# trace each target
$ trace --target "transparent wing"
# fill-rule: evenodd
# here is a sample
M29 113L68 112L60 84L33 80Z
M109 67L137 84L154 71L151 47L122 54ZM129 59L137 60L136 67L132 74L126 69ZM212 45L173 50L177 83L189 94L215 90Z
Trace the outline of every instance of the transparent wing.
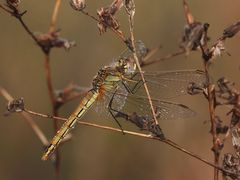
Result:
M121 106L124 108L119 109L119 102L115 101L115 97L113 97L113 99L112 108L116 110L125 114L129 114L136 113L140 116L146 117L147 119L152 118L152 112L147 97L142 96L138 96L134 94L128 94L127 98L124 97L126 96L122 94L118 94L118 98L122 96L122 99L125 99L124 106ZM172 102L164 101L158 99L154 99L152 100L154 109L158 119L164 120L173 119L182 119L194 116L195 112L186 106L185 105Z
M128 98L128 92L126 88L124 87L122 83L119 83L119 87L117 91L106 91L103 96L100 97L95 104L94 107L95 110L100 113L104 113L108 112L108 107L110 102L112 98L114 98L113 103L115 107L115 111L116 110L120 111L124 106L127 98ZM108 113L107 113L108 115L110 114Z
M187 94L188 88L188 87L191 83L195 83L198 87L204 87L204 85L206 81L205 73L203 71L197 70L182 70L182 71L154 72L144 72L144 76L152 98L161 99L166 99L175 97L180 95ZM141 81L141 76L139 72L138 72L131 77L128 77L136 82L139 82L137 86L136 87L136 83L130 82L126 82L130 87L130 89L134 89L135 86L136 93L139 95L146 95L145 90Z
M137 40L139 41L136 41L136 50L138 57L140 60L140 61L148 54L149 50L141 40ZM131 57L132 57L132 52L128 49L127 49L123 51L118 57L114 59L114 61L118 61L120 59L127 59Z

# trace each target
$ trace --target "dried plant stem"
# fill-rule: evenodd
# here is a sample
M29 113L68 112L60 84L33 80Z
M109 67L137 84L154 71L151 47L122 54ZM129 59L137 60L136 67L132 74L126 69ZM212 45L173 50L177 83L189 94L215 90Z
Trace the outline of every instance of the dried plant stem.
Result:
M13 13L2 5L0 3L0 8L1 8L8 13L12 14Z
M185 50L181 49L180 50L173 53L167 55L163 57L158 58L151 61L149 61L143 60L141 64L141 68L142 67L150 65L157 63L161 61L167 60L179 55L181 55L185 53Z
M148 98L151 109L156 126L157 125L159 124L157 119L156 116L156 115L153 105L151 98L150 93L147 86L142 70L136 53L136 49L134 41L135 37L134 39L134 35L133 28L134 30L133 20L133 16L129 15L129 23L131 44L133 49L133 56L136 63L136 64L141 76L141 78L143 82L144 87Z
M190 11L190 10L189 6L186 0L183 0L183 4L185 17L188 25L195 23L194 22L194 18Z
M51 70L50 63L49 54L46 54L45 59L45 67L46 79L48 90L49 95L51 100L52 107L52 111L54 116L58 116L58 108L56 106L56 98L54 93L52 81L51 74ZM60 179L60 157L59 150L56 150L55 152L56 156L55 167L55 172L56 178L57 180ZM54 128L54 132L57 133L58 129L58 124L57 120L54 120L53 123Z
M17 19L18 19L21 24L25 30L32 38L42 49L42 47L41 45L33 33L29 28L24 21L23 22L22 16L21 14L15 15L12 14L14 13L10 10L6 8L2 5L0 3L0 8L1 8L11 15L12 15Z
M168 139L163 140L158 137L157 137L150 135L136 132L124 130L124 133L130 135L148 139L151 140L157 140L164 143L169 145L175 149L177 149L186 154L187 154L192 157L201 161L206 164L219 170L227 173L234 174L231 172L227 171L220 167L212 163L205 159L200 157L200 156L193 153L180 146L174 142ZM122 133L122 131L121 129L105 126L92 123L85 122L81 121L78 121L79 124L97 128L108 130L116 132ZM66 119L68 118L54 117L56 116L47 115L35 112L25 109L25 112L35 116L38 116L44 118L48 118L64 121L68 120Z
M51 74L51 69L49 55L50 51L48 54L45 54L45 66L46 78L47 82L48 90L52 105L52 109L53 113L54 116L58 116L58 109L57 104L56 97L54 93L52 81ZM61 4L61 0L56 0L53 12L49 29L49 33L54 32L55 30L56 23L59 10ZM55 152L56 157L55 166L55 172L56 180L60 180L60 166L61 162L59 150L58 148ZM53 120L54 132L57 133L58 129L58 124L57 120Z
M35 134L44 146L47 146L49 143L46 137L39 127L33 120L31 116L25 112L22 112L20 113L26 121L30 126L32 130L33 130ZM4 88L0 87L0 94L8 101L12 101L14 99Z
M54 9L53 12L51 21L50 25L49 30L50 33L55 31L55 27L58 14L61 3L61 0L56 0L55 3Z
M219 166L219 158L220 154L219 153L219 149L218 138L216 130L215 113L215 92L214 85L210 84L210 78L208 70L208 65L205 61L204 66L206 75L207 85L208 99L209 105L209 109L211 125L211 129L210 131L212 135L213 148L212 148L214 155L214 162L216 166ZM214 180L218 180L219 172L217 168L214 168Z
M45 67L46 79L48 90L50 96L51 102L55 108L55 106L56 102L53 88L51 76L51 71L50 62L49 55L46 55L45 58ZM54 107L53 109L55 109Z

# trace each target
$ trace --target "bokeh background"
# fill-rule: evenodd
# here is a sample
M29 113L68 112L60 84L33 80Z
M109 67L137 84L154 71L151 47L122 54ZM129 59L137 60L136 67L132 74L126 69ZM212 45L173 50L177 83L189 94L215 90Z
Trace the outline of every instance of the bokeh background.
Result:
M99 129L79 125L74 132L73 140L61 147L61 171L62 179L113 179L117 180L124 179L154 180L158 179L175 180L179 179L192 180L213 179L213 169L205 164L182 153L162 143ZM82 86L89 86L93 77L100 67L104 66L125 49L124 44L110 31L99 37L96 23L87 17L71 9L67 0L62 2L56 26L62 29L61 36L77 42L77 46L67 52L62 49L54 49L51 54L51 61L53 84L56 89L61 89L71 82L75 82ZM15 97L24 97L27 108L47 114L51 114L51 107L46 85L44 67L44 57L41 51L23 29L17 20L0 9L0 85L5 88ZM6 180L25 179L54 179L54 170L51 162L44 162L40 160L43 151L43 147L28 125L19 114L13 114L9 117L0 116L0 179ZM142 1L136 0L135 31L136 39L141 39L148 47L163 46L157 57L160 57L177 50L185 21L183 13L182 1L178 0L165 1L161 0ZM183 103L187 105L197 112L196 117L180 120L159 121L167 136L189 150L213 162L213 156L211 150L212 137L209 133L210 123L203 123L209 119L207 100L200 96L186 96L174 99L172 101ZM191 10L196 20L210 23L209 35L213 43L221 34L223 29L239 19L239 12L240 2L231 0L202 0L200 1L189 1ZM238 35L226 43L226 47L231 56L224 55L215 61L210 70L214 81L224 76L239 84L239 52L240 39ZM28 11L24 19L31 29L36 32L47 32L55 1L42 0L40 1L22 1L20 8ZM188 57L182 55L148 67L147 70L203 69L200 52L193 52ZM115 122L111 118L99 116L93 109L82 120L110 126L117 127ZM36 122L46 134L49 139L53 136L53 127L51 120L34 117ZM110 0L100 0L96 1L88 1L87 10L96 15L96 10L111 3ZM60 113L61 117L68 117L80 100L75 100L61 108ZM118 15L122 30L128 34L128 20L123 10ZM0 113L4 114L6 107L6 102L1 96L0 101ZM122 121L123 128L138 131L132 124ZM224 117L229 108L218 109L219 114ZM225 152L232 152L230 139L226 145Z

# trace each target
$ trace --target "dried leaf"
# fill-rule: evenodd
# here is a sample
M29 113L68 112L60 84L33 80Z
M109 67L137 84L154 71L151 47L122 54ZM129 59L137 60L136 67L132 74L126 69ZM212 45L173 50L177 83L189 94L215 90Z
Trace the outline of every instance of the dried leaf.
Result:
M191 12L190 11L189 5L188 4L186 0L183 0L184 13L186 18L187 24L189 25L194 23L194 18Z
M108 7L102 8L104 7L100 8L97 12L97 14L99 18L98 29L99 27L100 34L104 34L102 33L106 32L107 28L113 28L114 30L118 30L120 25L119 24L115 17L114 18L114 14L112 14L111 9Z
M226 38L231 38L237 34L240 30L240 21L237 22L231 25L225 29L224 28L223 36L224 40Z

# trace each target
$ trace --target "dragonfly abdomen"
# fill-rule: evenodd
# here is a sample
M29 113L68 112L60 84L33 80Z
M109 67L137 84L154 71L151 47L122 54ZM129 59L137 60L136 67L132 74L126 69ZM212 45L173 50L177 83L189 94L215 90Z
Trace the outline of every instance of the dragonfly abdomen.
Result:
M49 156L56 148L61 141L71 129L75 126L77 122L86 112L93 104L96 100L99 95L99 92L93 89L92 88L82 100L78 107L76 109L58 131L56 135L55 135L47 149L42 157L42 160L47 160Z

